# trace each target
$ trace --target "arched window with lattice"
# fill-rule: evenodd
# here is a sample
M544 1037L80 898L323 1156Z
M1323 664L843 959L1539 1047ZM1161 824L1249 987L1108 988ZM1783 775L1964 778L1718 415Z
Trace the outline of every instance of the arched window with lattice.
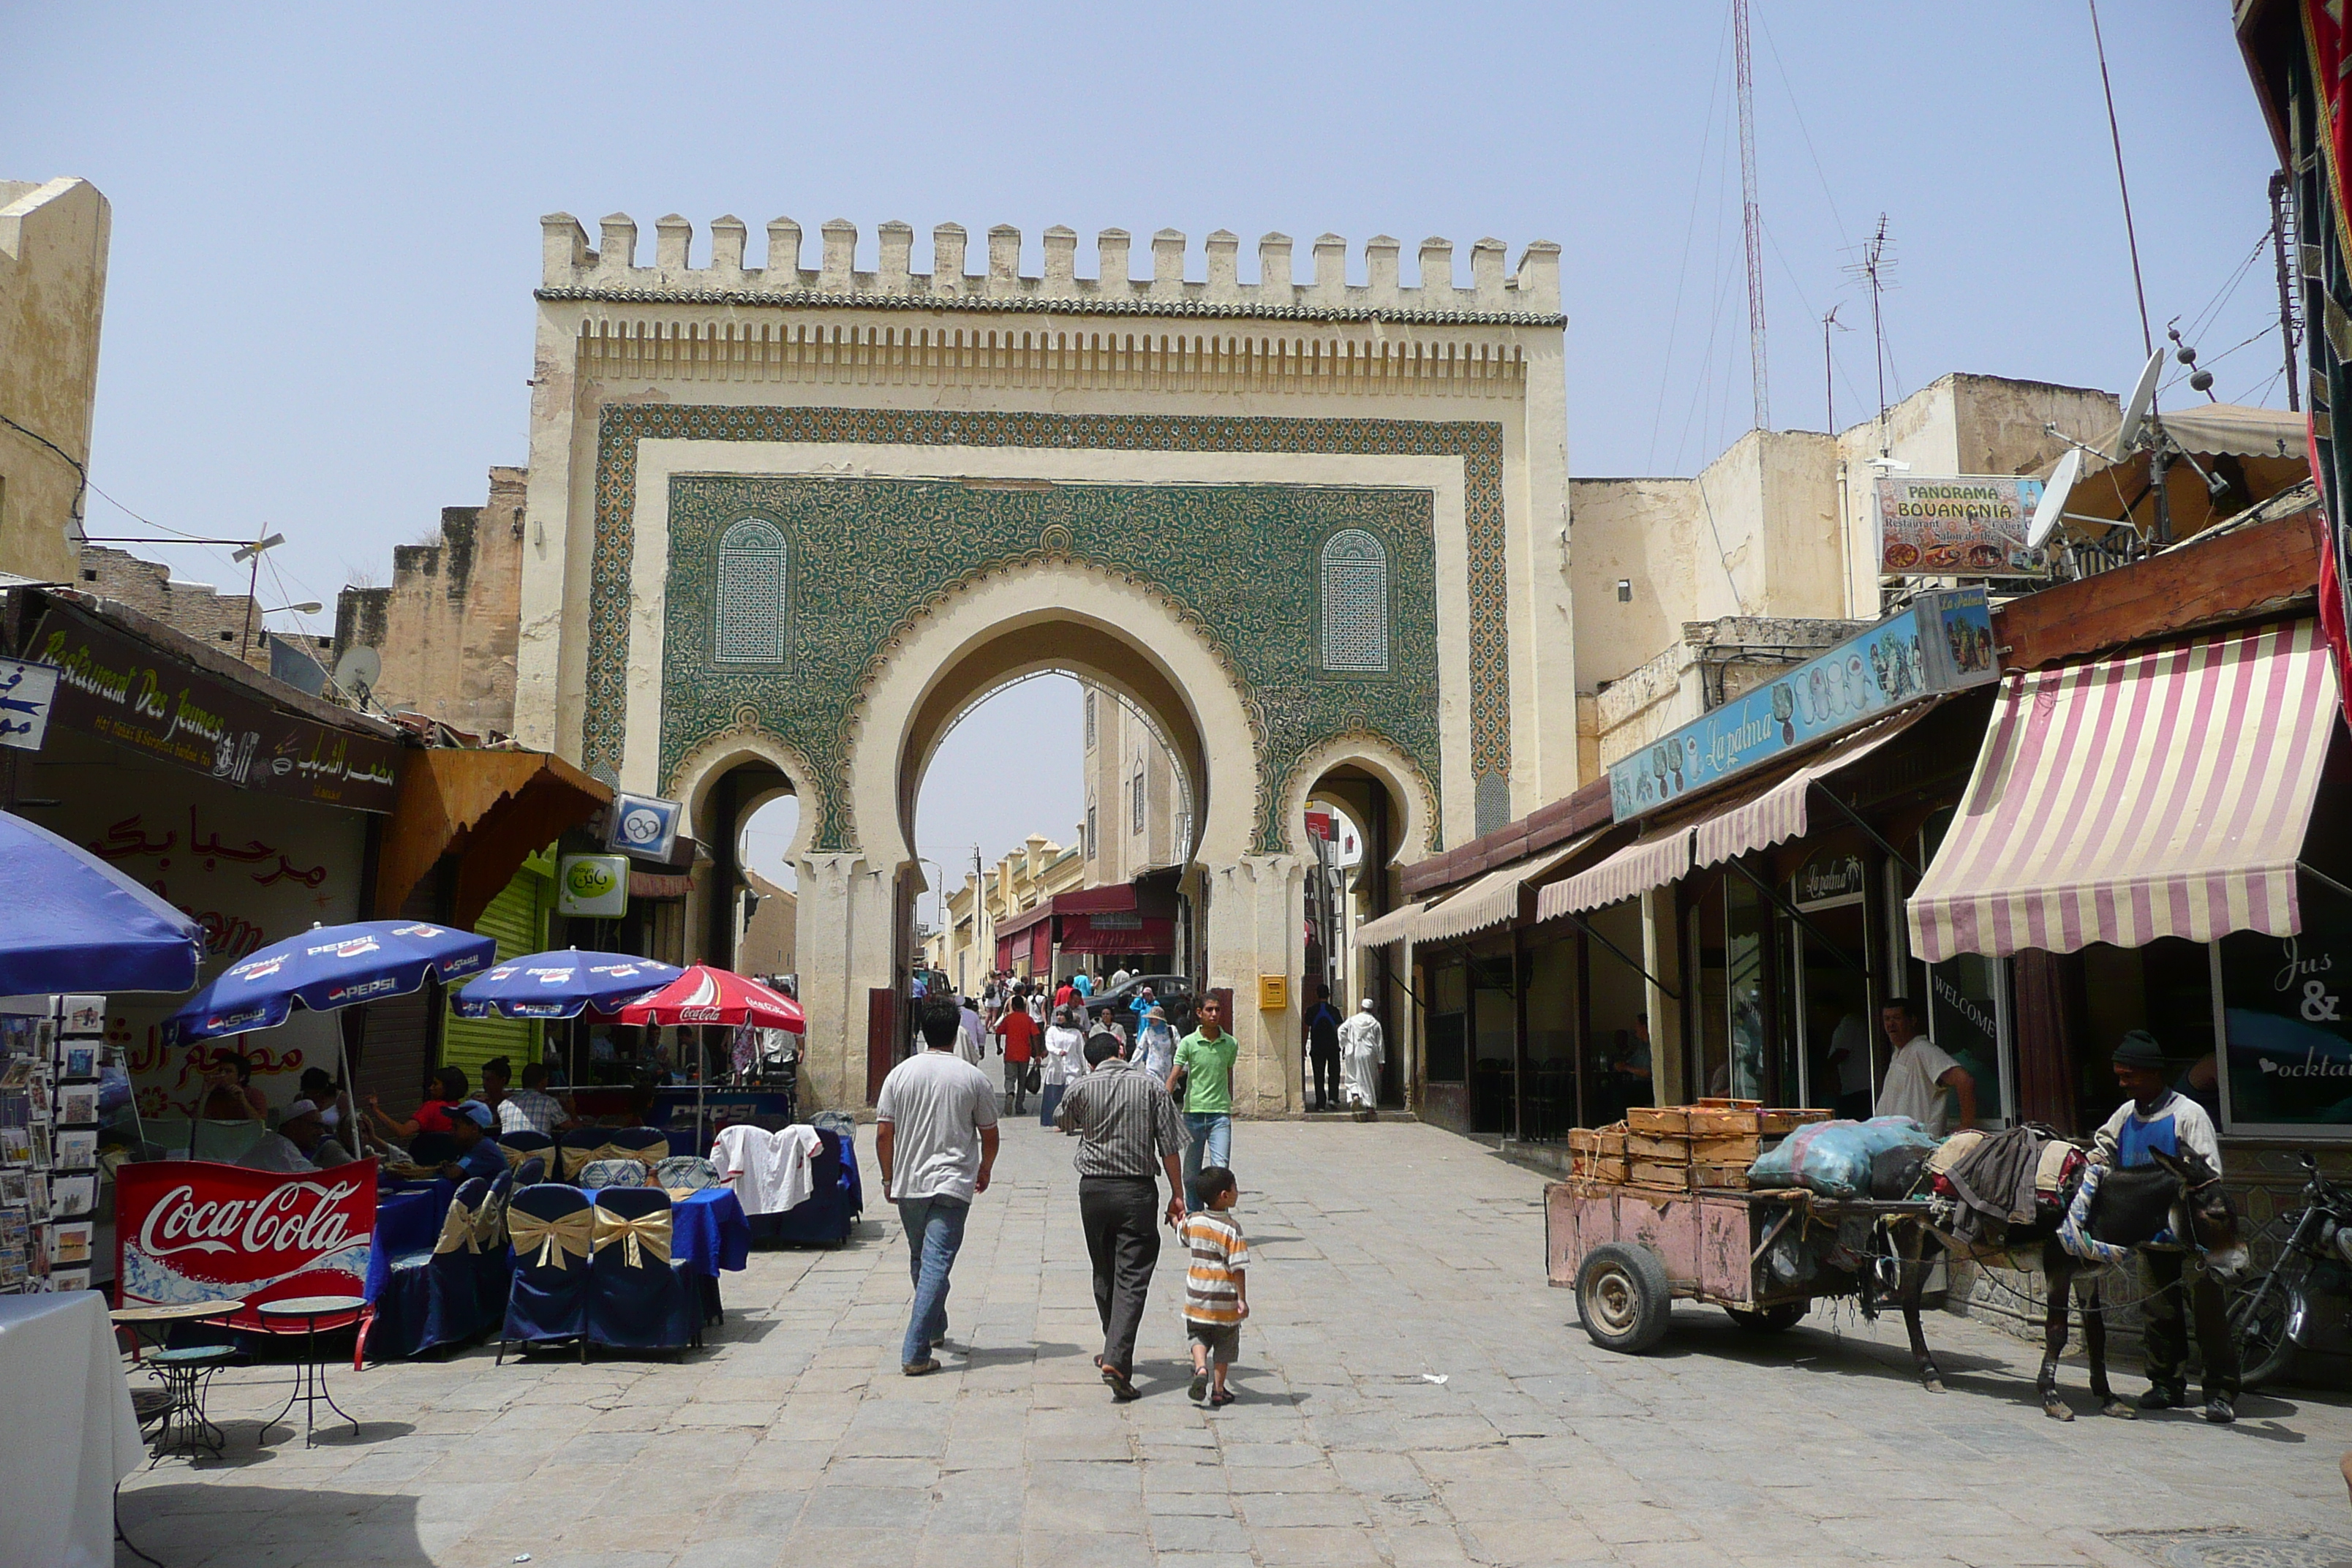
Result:
M714 662L724 665L775 665L786 662L789 615L789 563L787 540L775 525L759 519L745 519L731 525L721 538L718 553L714 618Z
M1390 635L1387 552L1378 538L1365 530L1350 528L1334 533L1323 547L1320 559L1321 665L1326 671L1349 674L1386 673L1390 667Z

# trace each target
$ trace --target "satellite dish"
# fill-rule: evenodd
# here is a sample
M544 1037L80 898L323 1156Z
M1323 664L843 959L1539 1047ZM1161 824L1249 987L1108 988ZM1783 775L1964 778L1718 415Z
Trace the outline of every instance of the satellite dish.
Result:
M2110 454L2113 459L2119 461L2128 455L2143 428L2167 357L2161 349L2150 355L2127 401Z
M2078 448L2070 448L2063 455L2048 480L2029 528L2026 542L2028 550L2039 550L2053 533L2061 519L2072 489L2079 478L2083 463L2083 452Z
M335 683L348 692L372 691L381 676L382 661L377 650L362 646L351 647L337 662L333 674Z

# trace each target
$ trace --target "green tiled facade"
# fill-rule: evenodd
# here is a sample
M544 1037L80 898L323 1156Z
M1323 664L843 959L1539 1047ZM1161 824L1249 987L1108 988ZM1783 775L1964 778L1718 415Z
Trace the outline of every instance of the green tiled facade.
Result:
M1384 736L1418 765L1433 795L1440 781L1432 495L1423 490L1276 485L1187 486L1059 485L1038 491L979 489L944 481L680 476L672 484L660 768L663 780L705 738L751 721L780 736L829 784L812 847L833 850L856 843L844 809L847 731L858 693L893 632L917 610L972 576L1040 555L1061 556L1125 576L1164 595L1217 641L1263 731L1256 841L1264 851L1290 847L1276 815L1281 786L1297 760L1328 739L1363 731ZM1468 510L1473 786L1499 789L1510 765L1501 426L1484 422L1193 418L818 408L621 405L604 408L599 440L583 760L617 771L624 749L637 443L646 438L1117 449L1436 456L1463 461ZM719 532L747 516L775 523L791 542L791 657L783 669L729 668L711 660L712 584ZM1324 542L1349 526L1371 531L1390 550L1391 655L1387 675L1324 675L1318 667L1319 558Z

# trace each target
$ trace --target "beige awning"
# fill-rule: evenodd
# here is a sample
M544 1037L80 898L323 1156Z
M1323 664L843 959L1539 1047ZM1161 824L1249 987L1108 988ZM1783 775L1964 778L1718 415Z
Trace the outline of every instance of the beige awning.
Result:
M1537 913L1539 921L1604 907L1676 880L1690 869L1692 828L1685 823L1655 831L1620 849L1591 868L1540 889Z
M1412 935L1413 924L1428 907L1424 901L1415 900L1358 926L1352 942L1358 949L1378 948L1391 945Z
M1809 810L1811 787L1869 755L1926 717L1938 703L1931 700L1868 726L1837 742L1763 793L1696 823L1692 866L1704 868L1792 838L1803 837L1810 831Z
M1521 893L1528 883L1548 872L1591 842L1594 835L1587 835L1538 857L1490 873L1450 897L1425 909L1410 933L1417 943L1463 936L1512 921L1519 912Z

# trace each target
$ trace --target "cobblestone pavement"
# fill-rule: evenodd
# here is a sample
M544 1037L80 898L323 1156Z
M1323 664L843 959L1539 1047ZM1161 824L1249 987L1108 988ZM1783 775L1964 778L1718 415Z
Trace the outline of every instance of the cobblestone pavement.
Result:
M496 1367L487 1347L439 1363L330 1370L336 1396L365 1423L361 1436L257 1447L257 1423L285 1397L285 1367L228 1373L211 1401L231 1434L226 1462L195 1468L173 1459L125 1484L121 1515L134 1538L173 1567L295 1563L603 1565L950 1564L953 1568L1413 1564L2135 1563L2207 1561L2139 1532L2226 1528L2352 1536L2337 1455L2352 1444L2352 1413L2341 1402L2251 1396L2228 1431L2179 1414L2127 1424L2092 1416L2079 1366L2066 1377L2082 1420L2051 1423L2032 1398L2031 1347L1958 1318L1929 1319L1951 1393L1930 1396L1912 1381L1898 1327L1824 1311L1780 1339L1751 1339L1716 1310L1685 1306L1663 1349L1638 1360L1598 1351L1576 1325L1571 1295L1543 1283L1539 1178L1451 1135L1414 1124L1241 1124L1234 1154L1255 1257L1236 1405L1211 1415L1186 1400L1177 1254L1166 1249L1137 1370L1145 1398L1114 1406L1088 1359L1099 1345L1064 1138L1009 1121L994 1186L977 1204L955 1279L947 1371L909 1381L896 1367L908 1292L903 1237L880 1204L845 1249L755 1253L748 1273L725 1277L729 1321L687 1363L558 1358Z

